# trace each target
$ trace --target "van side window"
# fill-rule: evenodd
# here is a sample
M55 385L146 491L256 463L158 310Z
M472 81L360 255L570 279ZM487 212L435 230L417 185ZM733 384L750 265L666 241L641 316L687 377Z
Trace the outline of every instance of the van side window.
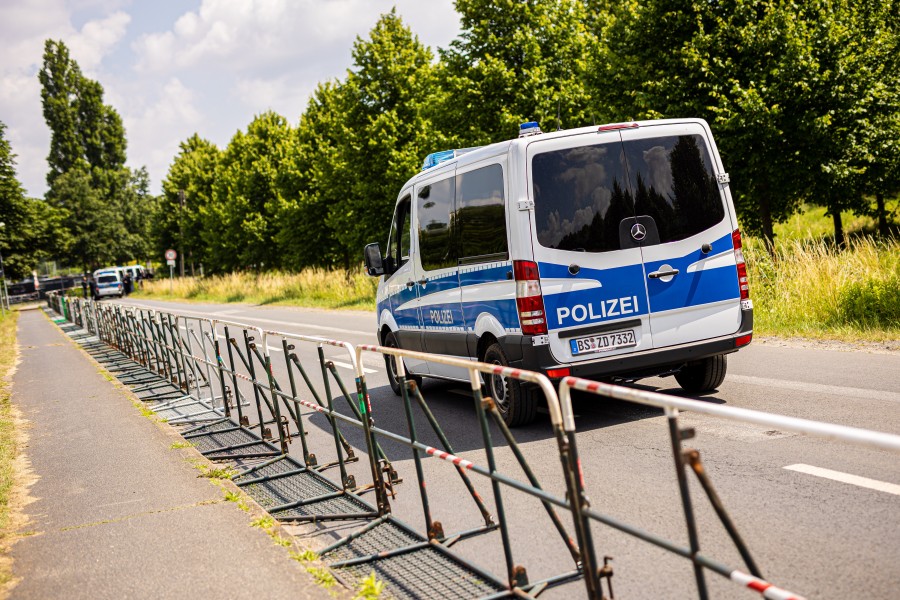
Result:
M451 230L451 215L453 211L455 191L455 177L450 177L419 189L417 202L418 220L419 251L422 265L426 271L456 266L457 258Z
M505 214L503 168L496 164L465 173L457 176L457 201L454 223L459 250L460 263L473 263L508 259L508 247Z
M651 216L658 228L660 243L678 241L695 235L722 221L725 216L724 206L710 156L702 135L684 135L660 137L629 141L624 144L631 186L634 193L636 214Z
M400 268L410 257L410 234L411 230L410 215L411 197L407 196L398 202L391 225L385 259L390 272Z

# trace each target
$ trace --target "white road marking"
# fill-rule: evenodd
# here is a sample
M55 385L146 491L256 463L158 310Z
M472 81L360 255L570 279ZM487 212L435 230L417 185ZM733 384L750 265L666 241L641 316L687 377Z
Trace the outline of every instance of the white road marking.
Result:
M729 374L725 380L729 382L756 385L801 391L874 400L887 400L900 403L900 393L880 390L829 385L751 376Z
M257 322L279 325L284 325L297 328L304 328L328 332L370 336L375 336L373 325L373 331L365 331L345 329L320 325L316 325L300 322L293 322L252 317L246 317L248 320L247 324L251 325ZM214 313L203 313L178 308L177 312L189 315L194 315L203 318L214 318L218 316L225 317L223 316L241 315L244 311L227 310ZM157 310L165 310L163 308L150 306L150 308Z
M345 369L353 371L354 369L351 364L340 361L329 359L332 362L337 366ZM363 373L376 373L379 371L369 368L363 367Z
M900 496L900 485L885 482L855 475L804 464L796 464L783 467L784 469L816 476L865 488L884 492Z

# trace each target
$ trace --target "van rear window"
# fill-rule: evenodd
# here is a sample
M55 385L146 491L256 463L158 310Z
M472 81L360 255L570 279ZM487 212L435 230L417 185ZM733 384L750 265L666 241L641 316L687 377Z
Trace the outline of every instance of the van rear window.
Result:
M98 283L114 283L118 281L118 278L114 275L102 275L98 277Z
M725 213L708 150L701 135L660 137L622 142L618 141L540 153L532 158L532 174L538 242L544 247L587 252L601 252L621 249L620 224L625 219L633 220L635 216L650 217L641 221L655 223L661 244L682 239L699 233L720 222Z

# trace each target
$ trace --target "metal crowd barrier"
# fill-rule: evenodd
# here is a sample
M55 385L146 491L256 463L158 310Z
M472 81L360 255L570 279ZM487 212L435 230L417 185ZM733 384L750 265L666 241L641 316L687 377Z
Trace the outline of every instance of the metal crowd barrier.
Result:
M682 446L695 432L679 427L679 411L684 410L900 452L900 436L722 406L569 377L562 380L557 391L542 374L448 357L264 329L233 321L192 317L109 302L102 303L50 294L48 304L78 330L71 332L140 396L155 413L181 429L183 437L211 460L228 461L239 470L233 481L282 522L363 521L362 527L321 550L320 555L343 580L358 582L375 570L396 597L535 597L548 588L582 578L588 598L613 598L611 566L599 558L592 530L599 524L623 532L690 561L700 599L709 597L704 573L710 571L769 598L801 598L766 581L714 488L697 451ZM686 547L602 513L591 505L585 485L571 400L571 389L664 409L689 542ZM560 466L564 495L554 494L542 486L491 398L482 394L482 374L513 378L537 387L546 399ZM423 360L467 369L484 451L484 463L458 455L414 380L407 378L402 358ZM572 560L570 569L531 582L526 567L517 563L504 496L511 491L526 494L538 501ZM438 458L457 474L481 521L457 531L445 532L426 482L425 455ZM405 431L391 431L377 424L367 388L363 354L374 353L395 361L405 419ZM734 569L701 553L687 473L692 472L747 568ZM381 445L387 441L411 451L423 528L417 529L391 514L402 479ZM499 578L451 549L461 540L497 533L506 573ZM499 431L524 476L522 481L498 469L492 430ZM355 376L354 386L347 386L326 349L342 353ZM329 442L314 449L308 435L313 420L318 418ZM363 457L357 455L347 437L350 428L362 435ZM424 444L416 413L442 446ZM490 485L489 502L478 492L472 474ZM304 362L297 350L314 347L317 360ZM271 353L283 354L281 379L277 378ZM300 439L300 458L291 455L290 444ZM336 468L336 482L323 474Z

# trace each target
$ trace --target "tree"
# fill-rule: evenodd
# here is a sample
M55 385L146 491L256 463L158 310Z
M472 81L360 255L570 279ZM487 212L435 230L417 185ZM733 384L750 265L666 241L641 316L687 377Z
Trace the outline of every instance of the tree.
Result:
M441 78L447 92L434 115L440 128L455 134L462 143L478 145L514 138L520 123L534 118L546 129L587 125L592 121L589 93L585 85L589 47L596 42L585 24L592 22L582 0L457 0L456 9L461 15L462 34L441 52L442 66Z
M103 88L99 83L83 76L78 65L70 56L68 48L62 41L46 40L42 69L38 75L42 88L42 102L45 119L51 131L47 200L62 213L64 226L72 243L71 251L85 269L121 262L147 258L150 249L148 244L149 216L155 201L149 193L149 179L145 169L132 170L125 167L127 146L122 121L115 109L103 103Z
M27 276L37 265L39 261L66 244L65 232L60 232L60 214L41 200L26 198L16 175L15 164L15 155L5 137L6 126L0 121L0 220L5 224L0 230L0 253L3 257L5 276L14 280Z
M205 219L206 242L210 250L210 261L214 269L229 270L252 266L258 269L279 267L282 261L279 250L274 241L277 230L276 216L284 209L283 180L290 175L284 171L295 149L296 140L291 127L285 118L271 111L256 116L245 132L237 131L220 158L213 187L213 202Z
M381 16L367 40L357 38L353 52L354 66L335 99L343 105L346 116L339 131L338 150L331 158L333 180L326 183L338 194L329 209L325 224L338 234L343 264L349 266L360 261L363 245L384 238L398 192L402 184L418 170L425 155L444 146L443 138L426 115L432 91L436 85L431 53L404 24L396 11Z
M84 161L94 177L105 171L116 171L124 167L126 159L126 145L124 129L121 119L115 109L103 103L103 88L98 82L85 78L63 42L48 39L45 43L43 65L38 75L42 88L42 105L45 119L51 131L51 143L48 164L50 168L46 179L51 189L57 177L76 167L79 160Z
M210 244L216 244L216 231L207 232L205 227L211 208L216 171L222 153L214 144L195 133L179 145L180 150L162 183L163 193L154 211L152 236L154 241L154 248L160 256L167 248L184 248L189 262L209 263ZM185 205L183 209L179 197L179 191L184 191Z
M762 233L770 244L774 237L773 224L791 215L803 200L823 201L835 215L836 235L840 238L839 209L859 206L859 183L874 135L872 116L882 110L897 112L888 97L897 97L894 84L888 84L887 72L896 72L896 43L895 26L878 27L879 21L894 22L892 3L823 0L797 4L773 0L734 0L723 2L649 0L622 4L613 10L609 26L597 33L602 42L594 56L595 74L591 86L596 98L622 118L703 117L711 123L724 158L732 174L732 189L745 228Z
M338 235L328 218L331 207L340 204L345 188L337 184L339 172L343 171L340 150L347 127L345 123L345 105L341 85L334 81L319 85L310 99L296 132L296 151L288 159L290 166L288 170L295 177L283 180L295 193L283 191L284 204L277 219L279 226L277 237L285 268L299 269L309 266L333 266L344 253Z

